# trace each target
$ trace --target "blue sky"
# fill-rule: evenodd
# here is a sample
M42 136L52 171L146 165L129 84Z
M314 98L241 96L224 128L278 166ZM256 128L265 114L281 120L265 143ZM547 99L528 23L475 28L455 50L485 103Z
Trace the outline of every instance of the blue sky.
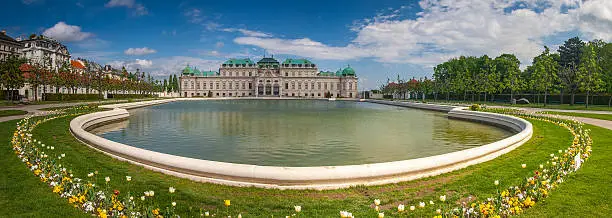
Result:
M200 68L216 70L221 62L231 57L249 57L257 61L265 52L280 59L303 57L313 60L323 70L335 70L350 64L356 70L361 82L361 88L376 88L388 78L395 79L398 74L403 78L431 76L433 66L449 58L461 55L486 55L495 56L504 53L515 53L525 66L547 45L554 49L566 39L575 35L587 40L597 38L612 41L612 0L594 0L583 2L579 0L454 0L387 1L356 0L318 1L156 1L134 0L9 0L2 3L5 9L0 15L2 26L13 37L26 36L32 33L48 35L65 43L74 58L81 57L94 60L101 64L110 64L116 67L125 66L132 70L139 68L159 77L174 73L187 64L195 65Z

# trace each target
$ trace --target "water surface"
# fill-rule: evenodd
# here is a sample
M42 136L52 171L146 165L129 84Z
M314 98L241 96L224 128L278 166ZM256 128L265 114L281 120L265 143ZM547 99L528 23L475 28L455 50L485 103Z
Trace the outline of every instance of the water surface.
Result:
M259 165L286 166L314 166L360 164L404 160L446 153L486 144L510 136L511 132L495 127L467 121L448 119L445 113L436 112L363 102L311 100L216 100L212 101L181 101L131 110L129 120L94 129L94 133L105 138L144 149L199 159Z

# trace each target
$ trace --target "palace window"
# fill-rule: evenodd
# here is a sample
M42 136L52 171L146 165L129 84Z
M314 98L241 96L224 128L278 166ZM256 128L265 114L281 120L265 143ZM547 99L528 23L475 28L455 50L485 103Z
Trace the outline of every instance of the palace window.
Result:
M243 76L245 76L245 72L243 70L242 75Z
M229 75L230 76L232 76L232 72L230 70Z
M288 89L289 85L288 83L285 83L285 89Z
M349 90L352 90L353 88L353 84L351 83L349 83Z
M248 85L248 89L252 89L252 83L249 82Z
M200 89L200 82L196 82L196 89Z
M224 89L226 89L226 82L223 82L222 87Z
M304 84L305 90L308 90L308 84L306 81Z
M246 83L242 82L242 89L245 89L245 84Z
M206 89L207 87L207 86L206 82L203 82L202 85L203 85L203 89Z
M326 83L324 83L324 89L327 90L328 88L328 84Z
M232 83L230 81L229 85L229 89L232 89ZM224 83L224 85L225 85L225 84ZM224 86L224 88L225 88L225 87Z
M288 76L288 73L286 71L285 76Z
M290 84L292 85L292 89L295 89L295 83L293 82Z
M210 83L210 89L214 88L213 87L213 83L211 81Z
M191 89L194 89L194 83L195 82L191 81Z
M300 81L298 84L298 90L301 90L302 88L302 84Z
M321 90L321 82L318 82L317 85L318 88L316 89Z
M235 82L235 87L238 91L239 87L239 83L237 82Z
M219 88L219 83L217 81L216 86L217 91Z
M315 87L315 83L313 82L311 82L311 89L313 89L314 91Z
M252 74L253 73L249 72L249 76L252 76Z

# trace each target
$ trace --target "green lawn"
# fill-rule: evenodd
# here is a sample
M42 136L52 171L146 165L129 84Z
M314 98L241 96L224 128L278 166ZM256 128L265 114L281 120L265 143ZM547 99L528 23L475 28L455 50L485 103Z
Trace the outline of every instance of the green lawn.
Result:
M541 113L551 114L562 115L566 116L583 117L596 119L607 120L612 120L612 115L608 114L598 114L582 113L566 112L548 111L544 111Z
M19 115L23 115L28 113L27 111L19 110L0 110L0 117L10 116Z
M573 105L565 104L547 104L545 107L543 103L521 104L515 104L513 105L509 103L495 102L473 101L449 101L441 100L435 101L432 99L426 99L425 102L432 103L440 104L463 105L479 104L483 104L491 106L500 106L517 107L540 108L556 109L569 110L583 110L606 111L612 111L612 107L608 107L607 105L589 105L587 109L584 104L577 104ZM422 102L423 101L417 100L405 100L410 101Z
M302 205L302 217L337 217L340 210L348 210L358 217L375 217L372 201L380 198L387 217L396 217L395 208L398 204L415 205L420 201L436 200L439 195L447 194L449 202L463 202L471 195L475 199L483 199L493 196L497 190L492 181L500 180L502 186L517 184L537 169L538 164L546 161L549 154L568 147L572 139L571 134L565 129L546 122L531 120L535 129L534 137L527 143L513 151L491 161L439 176L403 183L371 187L358 187L340 190L318 191L271 190L254 188L241 188L194 182L158 173L110 158L81 144L72 137L67 128L71 117L55 120L42 124L34 131L34 136L49 145L54 145L56 150L49 150L50 156L66 153L66 157L60 161L77 177L86 178L87 173L97 170L99 174L96 184L103 184L105 175L111 178L110 186L126 194L128 190L138 196L148 190L155 190L156 204L165 207L171 202L167 189L170 185L178 189L173 200L177 202L177 211L187 217L198 215L199 207L224 216L223 199L232 199L230 213L234 216L241 212L244 217L282 217L294 213L293 205ZM579 173L573 175L543 203L538 203L535 209L528 209L525 215L537 217L546 216L558 216L561 211L569 217L584 216L604 216L612 213L608 203L612 195L610 186L612 155L612 131L593 127L593 156ZM6 216L48 217L52 216L65 217L86 216L69 205L66 200L52 193L50 188L36 178L16 156L8 144L16 122L0 122L0 139L5 141L0 149L0 175L4 175L0 183L0 207ZM431 217L440 204L437 200L436 206L428 206L424 209L417 209L417 216ZM124 177L130 175L133 179L131 183L126 183ZM527 164L526 170L519 167L523 163Z

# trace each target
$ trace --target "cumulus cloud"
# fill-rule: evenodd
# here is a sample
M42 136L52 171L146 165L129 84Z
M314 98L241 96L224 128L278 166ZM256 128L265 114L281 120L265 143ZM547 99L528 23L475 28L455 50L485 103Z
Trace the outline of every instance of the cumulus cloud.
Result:
M62 21L60 21L52 27L47 29L43 33L43 35L53 38L60 41L66 42L81 41L88 38L94 35L91 33L81 31L81 27L73 25L69 25Z
M148 12L147 8L143 5L139 3L136 3L135 0L111 0L105 4L105 7L109 8L114 7L126 7L134 10L133 13L134 15L139 16L148 14Z
M202 70L214 70L216 71L223 61L217 60L211 60L199 58L184 56L175 56L171 57L167 57L149 60L138 59L126 61L112 61L107 63L115 68L120 69L125 66L128 71L134 71L138 69L145 72L150 73L155 76L161 76L178 73L187 65L194 66Z
M387 14L380 14L374 17L355 22L351 28L357 35L347 46L331 46L306 38L290 39L272 38L268 35L251 35L244 33L248 37L239 37L233 40L238 44L258 46L275 53L297 55L321 59L342 60L364 58L371 58L384 63L412 63L424 65L432 65L458 55L485 55L496 56L502 53L514 53L524 63L530 63L532 57L541 52L545 38L573 31L581 32L588 38L599 38L612 41L612 0L594 0L582 2L581 0L458 0L422 0L418 3L422 10L414 19L407 19L400 15L401 10L392 10Z
M124 54L129 55L143 55L155 53L157 52L156 50L148 48L149 47L144 47L142 48L130 48L124 51Z

